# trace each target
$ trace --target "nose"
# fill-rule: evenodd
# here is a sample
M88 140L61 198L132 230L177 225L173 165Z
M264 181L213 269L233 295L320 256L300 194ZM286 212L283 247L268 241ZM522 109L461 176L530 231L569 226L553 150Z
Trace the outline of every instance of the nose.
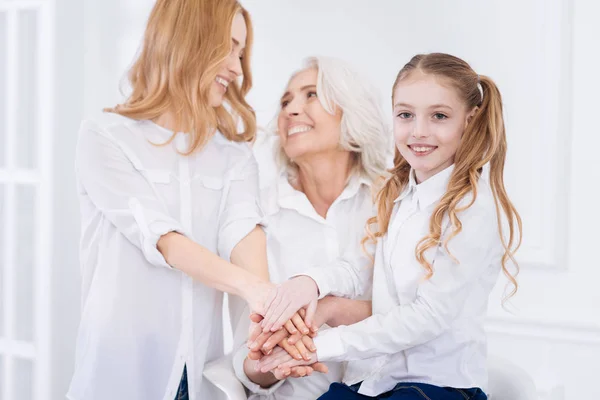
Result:
M295 98L291 100L290 100L286 107L286 110L288 117L297 116L301 114L303 109L303 106L300 101L296 98Z
M417 118L416 118L414 123L413 125L413 129L412 136L415 138L425 138L429 136L427 125L425 122Z
M231 54L230 59L228 63L228 68L229 72L238 77L242 75L243 71L241 63L241 59L235 54Z

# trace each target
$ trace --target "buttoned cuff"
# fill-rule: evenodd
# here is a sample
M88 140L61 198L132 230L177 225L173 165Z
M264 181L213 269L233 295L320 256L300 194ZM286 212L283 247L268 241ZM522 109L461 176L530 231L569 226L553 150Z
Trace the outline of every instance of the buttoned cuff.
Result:
M257 384L251 381L247 376L244 371L244 363L250 350L244 345L237 350L234 354L233 359L233 366L236 376L243 385L252 393L258 395L264 396L268 396L274 393L286 380L281 380L277 382L268 388L264 388Z
M319 362L335 361L334 362L344 361L345 350L339 329L335 328L331 328L319 333L313 340L314 344L317 349L317 358Z

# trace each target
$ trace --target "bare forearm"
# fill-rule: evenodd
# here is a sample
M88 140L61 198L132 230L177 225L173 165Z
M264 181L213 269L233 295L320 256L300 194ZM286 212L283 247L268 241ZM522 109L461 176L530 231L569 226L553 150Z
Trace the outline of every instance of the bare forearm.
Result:
M200 282L210 287L245 298L248 290L255 285L265 281L259 277L245 269L228 262L199 244L180 234L172 232L161 237L158 242L157 247L164 257L167 263L173 267L180 270Z
M244 371L247 377L253 382L259 385L264 388L267 388L278 382L278 379L270 372L263 373L255 370L255 366L259 361L247 359L244 360Z
M338 297L328 297L329 302L327 324L332 327L336 327L342 325L350 325L361 321L371 316L372 314L372 301L355 300Z

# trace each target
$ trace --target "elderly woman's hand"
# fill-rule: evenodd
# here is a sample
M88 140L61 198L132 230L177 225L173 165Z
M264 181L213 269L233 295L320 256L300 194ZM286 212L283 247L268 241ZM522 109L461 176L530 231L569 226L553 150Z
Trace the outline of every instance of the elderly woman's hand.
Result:
M260 359L256 366L257 370L263 373L275 370L277 367L283 375L294 367L303 366L310 366L318 363L318 368L328 368L323 364L318 362L317 354L314 352L310 354L309 360L301 359L302 360L295 359L286 351L281 347L277 346L272 352L272 353Z
M282 327L296 313L302 308L306 306L306 317L304 321L308 328L316 331L312 324L317 305L318 297L318 289L317 285L313 279L307 276L298 276L282 283L277 286L277 290L271 290L264 307L266 311L262 322L263 332L276 331Z

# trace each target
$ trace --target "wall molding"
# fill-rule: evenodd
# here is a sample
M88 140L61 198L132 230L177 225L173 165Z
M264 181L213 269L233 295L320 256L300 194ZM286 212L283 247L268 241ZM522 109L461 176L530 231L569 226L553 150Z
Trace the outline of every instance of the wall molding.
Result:
M573 115L572 100L573 83L572 68L573 34L573 7L572 0L537 0L536 8L540 11L535 20L540 35L537 39L538 45L535 50L537 63L535 69L540 72L532 77L532 88L523 88L527 96L531 96L532 101L540 101L543 112L539 128L532 132L534 137L533 142L538 155L531 163L532 172L529 176L537 178L531 183L531 196L532 208L538 214L535 219L539 222L533 231L536 242L528 245L528 229L525 221L524 229L526 241L517 255L521 265L527 269L544 270L564 270L568 269L569 203L570 150L572 137L572 119Z
M531 318L501 317L490 317L486 319L485 328L488 334L490 334L528 338L535 338L553 342L562 342L570 344L600 346L600 325L588 323L561 321L550 321Z

